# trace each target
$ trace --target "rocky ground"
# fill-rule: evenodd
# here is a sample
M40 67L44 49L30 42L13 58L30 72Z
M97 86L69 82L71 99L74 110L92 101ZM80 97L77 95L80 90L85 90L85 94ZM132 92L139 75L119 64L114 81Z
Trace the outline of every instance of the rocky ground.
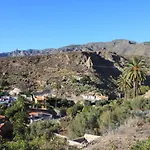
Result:
M107 89L112 86L108 86L110 83L109 79L112 77L116 77L118 76L123 65L125 61L125 58L114 53L96 52L68 52L64 53L61 53L48 55L32 56L16 57L0 58L0 81L6 81L5 85L10 87L12 86L21 89L28 89L32 91L42 90L48 86L53 88L53 84L56 82L62 86L59 88L59 92L62 95L66 95L79 94L88 89L93 88L97 88L98 81L101 81L100 85L102 89L106 88ZM75 77L76 78L84 77L85 75L89 77L91 81L88 85L88 87L78 85L78 81L77 83L72 82Z

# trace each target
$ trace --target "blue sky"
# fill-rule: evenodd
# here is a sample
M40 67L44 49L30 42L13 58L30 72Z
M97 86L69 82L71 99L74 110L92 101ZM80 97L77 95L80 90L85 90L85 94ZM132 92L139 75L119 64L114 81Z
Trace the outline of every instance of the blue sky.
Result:
M136 42L150 41L150 10L149 8L150 4L150 0L82 0L1 0L0 3L0 52L11 51L17 49L25 49L34 48L32 49L56 48L67 45L74 44L82 44L90 42L109 41L116 39L128 39L138 41Z

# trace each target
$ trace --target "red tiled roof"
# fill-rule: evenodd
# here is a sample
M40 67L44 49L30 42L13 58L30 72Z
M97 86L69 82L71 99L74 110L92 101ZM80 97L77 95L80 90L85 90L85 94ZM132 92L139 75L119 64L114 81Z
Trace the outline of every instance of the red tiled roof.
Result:
M37 112L29 112L29 115L32 116L40 114L50 114L48 113L43 112L39 111Z
M41 101L45 100L45 96L36 96L35 98L39 101Z
M42 112L30 112L29 115L37 115Z

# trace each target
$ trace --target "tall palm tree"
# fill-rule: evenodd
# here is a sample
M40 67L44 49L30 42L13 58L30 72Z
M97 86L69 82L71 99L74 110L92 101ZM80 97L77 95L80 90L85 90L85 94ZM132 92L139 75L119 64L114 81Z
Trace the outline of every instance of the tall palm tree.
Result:
M148 70L144 61L141 61L143 60L137 57L133 57L129 62L125 68L123 72L125 79L132 85L133 89L133 97L136 97L138 93L138 90L142 83L146 78L147 70Z
M122 91L126 100L128 97L128 92L131 88L131 84L130 83L125 77L123 74L121 74L118 79L117 82L118 88L121 93Z

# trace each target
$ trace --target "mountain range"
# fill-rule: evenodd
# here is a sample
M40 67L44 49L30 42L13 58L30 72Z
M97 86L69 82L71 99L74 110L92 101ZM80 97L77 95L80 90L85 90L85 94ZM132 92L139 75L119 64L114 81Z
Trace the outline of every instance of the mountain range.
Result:
M63 52L80 51L107 51L116 52L117 54L124 55L137 55L146 56L150 56L150 42L137 43L137 42L129 40L119 39L118 40L114 40L110 42L94 42L81 45L70 45L56 49L57 48L49 48L41 50L36 49L20 50L17 49L17 50L11 52L1 53L0 52L0 57L18 56L29 56L42 55L58 53Z
M47 88L47 87L51 87L51 89L55 89L53 84L60 84L61 88L58 90L61 97L71 97L78 96L83 93L88 92L99 92L107 95L112 98L117 94L114 88L113 80L111 79L116 79L122 71L122 69L132 55L150 56L150 42L138 43L133 41L125 40L115 40L110 42L104 42L90 43L82 45L71 45L56 49L52 48L41 50L36 50L32 49L26 50L17 50L12 52L0 54L0 85L3 85L10 89L15 87L19 88L23 91L40 91ZM143 57L146 61L149 68L150 58ZM25 56L23 57L16 57L18 56Z

